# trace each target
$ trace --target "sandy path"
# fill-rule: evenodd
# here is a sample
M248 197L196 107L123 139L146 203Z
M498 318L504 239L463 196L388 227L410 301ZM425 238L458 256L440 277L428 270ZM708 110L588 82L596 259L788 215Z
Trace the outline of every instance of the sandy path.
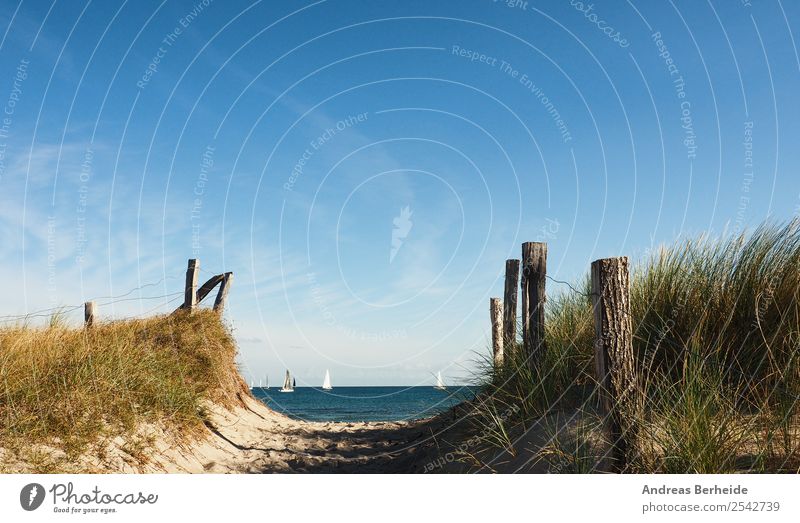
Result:
M440 431L447 423L444 417L408 422L362 422L358 423L306 422L295 420L275 412L259 401L249 396L240 398L244 404L229 410L214 404L207 404L206 428L192 437L176 436L157 424L142 425L133 436L118 437L100 442L78 459L69 459L61 449L42 445L30 450L46 459L36 464L0 448L0 470L7 472L33 472L46 470L70 473L373 473L399 473L422 472L428 464L437 459Z
M458 460L458 453L448 440L456 443L471 453L479 449L470 446L470 440L463 438L464 413L456 419L453 412L431 419L406 422L370 422L348 423L299 421L275 412L253 397L241 397L243 404L230 410L207 403L207 421L202 433L191 438L177 437L156 425L142 426L135 436L120 437L101 443L75 461L66 458L61 450L41 446L38 451L53 458L59 472L110 473L433 473L492 472L546 472L548 468L531 460L546 443L545 430L532 428L525 434L516 434L514 438L521 452L514 455L488 450L479 457L484 466L468 465ZM32 472L38 470L30 463L6 455L0 448L0 464L5 472Z
M208 472L212 473L331 472L341 473L356 472L420 472L435 449L434 434L440 421L342 423L297 421L273 411L257 400L245 398L246 407L229 410L211 407L206 438L177 447L160 433L153 433L156 452L147 452L151 459L143 466L133 463L120 444L94 465L109 472Z

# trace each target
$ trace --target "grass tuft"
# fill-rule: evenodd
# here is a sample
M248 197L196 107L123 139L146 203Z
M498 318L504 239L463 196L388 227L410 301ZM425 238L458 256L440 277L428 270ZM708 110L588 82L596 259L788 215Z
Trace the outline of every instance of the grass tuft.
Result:
M241 401L241 395L249 394L235 367L236 348L231 333L215 312L200 310L190 315L184 312L141 320L99 322L89 329L71 328L56 314L46 327L34 328L25 325L0 328L0 449L27 461L38 444L63 451L65 461L74 458L104 439L122 435L130 437L132 453L143 456L146 441L132 437L141 423L159 423L178 434L199 430L203 423L202 401L208 400L229 406Z
M800 395L800 220L783 225L764 224L751 233L724 238L699 237L659 249L631 270L631 303L637 376L640 384L636 404L641 407L633 423L638 431L629 471L663 472L797 471L799 467L798 406ZM551 298L546 305L546 340L548 351L539 370L531 371L519 343L505 349L506 359L502 369L493 369L489 358L483 358L478 377L484 397L471 416L478 435L497 425L494 413L516 406L514 417L503 421L505 434L525 433L527 427L546 424L546 416L570 416L596 408L593 353L593 321L588 280L576 288ZM545 434L550 443L539 450L541 460L554 463L552 470L593 471L602 455L603 426L590 424L571 434ZM504 453L520 453L510 435L511 444L496 437L482 439L483 455L493 448Z

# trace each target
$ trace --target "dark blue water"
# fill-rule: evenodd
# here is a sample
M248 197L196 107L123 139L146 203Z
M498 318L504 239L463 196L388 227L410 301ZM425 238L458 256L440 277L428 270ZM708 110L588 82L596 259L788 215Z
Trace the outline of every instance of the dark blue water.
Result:
M282 393L276 388L265 389L256 387L252 389L253 395L271 408L294 418L309 421L328 421L347 422L370 421L395 421L417 419L429 417L446 410L454 405L474 396L477 389L473 387L452 387L445 391L438 390L432 387L337 387L330 391L309 387L297 387L293 393Z

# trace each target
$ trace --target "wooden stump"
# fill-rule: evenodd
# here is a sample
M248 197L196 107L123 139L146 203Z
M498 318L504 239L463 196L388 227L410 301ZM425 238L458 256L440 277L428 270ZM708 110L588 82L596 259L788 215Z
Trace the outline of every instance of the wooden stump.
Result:
M492 331L493 362L495 370L499 370L502 366L504 345L503 332L504 321L503 316L503 304L499 298L490 298L490 315Z
M199 260L195 259L189 259L186 275L185 290L185 298L183 308L193 312L197 305L197 286L199 270Z
M547 244L538 242L527 242L522 244L522 269L521 288L522 294L521 303L523 348L529 367L537 373L540 369L540 363L543 355L546 350L545 339L545 324L544 305L546 300L545 289L547 249Z
M233 272L226 272L223 276L218 293L213 306L213 310L221 314L223 313L227 300L228 293L233 280Z
M85 303L85 312L84 316L85 322L85 327L90 327L94 324L97 306L96 308L96 302L90 301Z
M600 404L610 438L612 469L620 473L627 466L635 437L635 422L637 415L636 381L632 340L628 257L599 259L591 264L592 297L595 331L595 369L599 386Z
M516 342L517 305L520 261L515 259L506 260L505 271L505 282L503 304L503 313L504 347L506 351L512 351Z

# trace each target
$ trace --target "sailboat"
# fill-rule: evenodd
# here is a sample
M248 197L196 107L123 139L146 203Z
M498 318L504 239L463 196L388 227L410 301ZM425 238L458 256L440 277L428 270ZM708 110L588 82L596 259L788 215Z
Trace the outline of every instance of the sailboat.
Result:
M283 387L280 390L280 392L294 392L294 387L292 379L288 370L287 369Z
M440 370L437 374L437 380L436 384L434 388L438 390L446 390L446 386L444 384Z
M254 384L252 379L250 382L250 389L252 390L254 388Z
M326 372L322 387L323 390L332 390L331 380L330 378L330 374L328 370L326 370Z
M265 389L268 390L269 388L269 379L267 375L266 378Z

